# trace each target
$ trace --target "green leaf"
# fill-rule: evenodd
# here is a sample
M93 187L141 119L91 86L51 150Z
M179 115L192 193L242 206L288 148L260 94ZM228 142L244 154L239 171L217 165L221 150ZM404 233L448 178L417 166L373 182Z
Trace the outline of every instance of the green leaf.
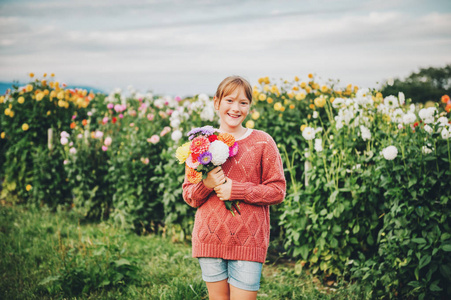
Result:
M329 199L330 204L331 203L334 203L339 192L339 190L335 190L331 195Z
M431 261L431 256L427 255L426 255L422 257L419 262L419 269L421 269L425 266L429 264Z
M446 244L441 246L442 250L447 252L451 252L451 244Z
M410 241L420 244L425 244L427 241L423 238L414 238Z

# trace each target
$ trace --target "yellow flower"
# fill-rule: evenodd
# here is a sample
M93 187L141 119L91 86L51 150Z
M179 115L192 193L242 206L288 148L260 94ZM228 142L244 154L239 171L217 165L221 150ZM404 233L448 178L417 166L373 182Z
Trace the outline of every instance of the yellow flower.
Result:
M324 84L321 88L321 92L326 93L328 91L328 87L325 85Z
M266 95L264 94L260 94L258 97L259 100L262 101L266 100Z
M48 112L47 110L47 115L48 117L51 113L50 109Z
M21 104L23 104L25 100L23 96L20 96L18 99L18 103Z
M45 92L41 92L37 94L36 97L36 101L41 101L43 98L45 94L43 93Z
M29 77L32 78L34 77L34 73L29 73Z
M6 108L4 112L5 115L8 116L9 116L11 112L10 108Z
M261 84L266 80L262 77L258 79L258 83Z
M273 101L274 100L270 97L269 98L268 96L267 101L270 105Z
M245 125L246 127L251 129L254 128L255 124L253 120L248 120Z
M51 99L57 96L57 94L55 90L52 90L50 93L50 99Z
M305 124L301 125L300 129L302 133L304 131L307 126L308 125Z
M254 98L258 99L259 91L256 89L254 89L252 93Z
M323 97L318 97L314 100L314 104L318 107L324 107L324 106L326 103L326 99Z
M313 104L311 104L309 105L310 109L315 109L315 105Z
M9 115L12 119L13 118L15 114L14 111L11 111Z
M294 98L294 93L292 92L290 92L287 94L290 99Z
M279 91L277 86L276 85L272 85L274 86L271 86L271 92L274 93L278 93Z
M53 73L51 73L51 77L54 77L56 75Z
M312 91L311 87L310 86L306 86L305 89L307 93L311 93Z
M294 79L297 83L299 81L299 77L297 76L296 75Z
M265 85L263 88L263 91L267 92L271 90L270 89L269 85Z
M328 100L332 103L333 103L335 99L335 97L332 97Z
M282 106L280 110L282 112L286 111L285 110L285 107Z
M47 75L47 73L44 73L43 75L44 79Z
M356 86L354 86L354 92L356 93L358 91L358 87Z
M292 109L296 108L295 107L295 105L294 104L290 104L289 108Z
M278 102L274 104L274 110L278 111L281 110L282 106L283 105L279 102Z
M306 95L303 93L298 93L297 95L296 93L295 99L299 101L305 99Z
M265 84L269 84L270 82L269 78L267 75L264 79Z
M0 104L4 102L4 98L6 98L4 96L0 96Z
M25 122L22 126L22 130L25 131L27 131L29 129L29 125L26 123Z
M33 90L33 86L31 84L27 84L29 85L26 85L26 90L27 92L31 92Z
M300 87L304 89L307 85L306 82L302 82L300 85Z
M297 91L299 90L299 87L298 86L294 86L293 85L292 90Z
M5 137L5 132L1 132L0 136L3 140Z
M189 156L190 154L190 148L191 142L187 142L181 146L176 150L176 157L179 161L179 165L180 164L184 163Z
M253 118L251 119L257 120L260 116L260 115L258 111L254 111L256 112L253 112L251 116Z
M26 190L29 191L33 188L32 187L29 183L26 187Z

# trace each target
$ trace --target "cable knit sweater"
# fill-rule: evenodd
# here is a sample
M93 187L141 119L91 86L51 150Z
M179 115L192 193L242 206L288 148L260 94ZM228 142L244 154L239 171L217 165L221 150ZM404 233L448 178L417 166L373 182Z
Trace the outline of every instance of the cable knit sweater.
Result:
M269 205L281 203L285 197L286 185L281 158L275 143L270 135L262 131L253 130L250 134L237 141L239 147L237 155L227 160L222 166L226 176L232 179L232 188L230 200L240 200L240 207L241 215L236 213L234 217L226 208L224 203L217 196L213 189L209 189L201 182L197 184L190 183L185 176L183 187L183 198L191 206L197 208L192 236L192 257L213 257L231 260L239 260L254 261L264 263L269 243L270 223Z

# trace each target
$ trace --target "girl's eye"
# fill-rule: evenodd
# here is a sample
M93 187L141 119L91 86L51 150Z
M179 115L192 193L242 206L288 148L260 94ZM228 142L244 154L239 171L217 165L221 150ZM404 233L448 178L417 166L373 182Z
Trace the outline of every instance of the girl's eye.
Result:
M249 103L245 102L241 102L242 105L247 105Z

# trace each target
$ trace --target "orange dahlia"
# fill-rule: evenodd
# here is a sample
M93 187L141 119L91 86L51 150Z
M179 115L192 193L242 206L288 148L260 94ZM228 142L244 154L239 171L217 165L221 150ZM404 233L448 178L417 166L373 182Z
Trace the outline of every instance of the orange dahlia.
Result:
M451 98L447 95L444 95L441 97L441 101L446 104L450 99Z
M220 133L218 136L218 140L222 141L223 142L229 147L233 146L235 142L235 139L231 134L227 133Z
M199 183L202 179L202 173L195 170L194 169L187 166L186 167L186 174L188 181L194 184L195 184Z
M196 155L197 154L198 155L208 150L210 145L209 139L203 136L199 136L195 138L194 138L190 146L190 152Z

